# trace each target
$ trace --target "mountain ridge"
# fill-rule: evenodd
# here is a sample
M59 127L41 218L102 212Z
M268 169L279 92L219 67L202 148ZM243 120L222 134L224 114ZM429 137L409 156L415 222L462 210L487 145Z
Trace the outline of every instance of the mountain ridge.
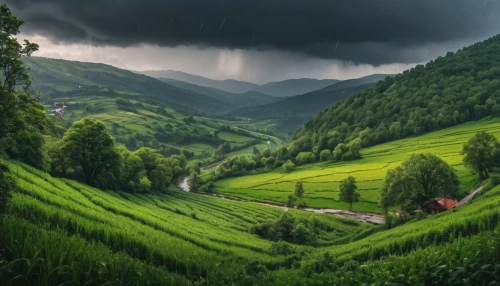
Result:
M231 79L218 80L212 79L197 75L190 74L185 72L172 70L160 70L156 71L140 71L136 73L140 73L157 78L167 78L207 87L214 88L233 93L243 93L249 91L255 91L277 97L293 96L309 92L323 88L335 83L339 82L339 80L333 79L317 79L307 78L289 79L281 81L275 81L260 85L253 83Z

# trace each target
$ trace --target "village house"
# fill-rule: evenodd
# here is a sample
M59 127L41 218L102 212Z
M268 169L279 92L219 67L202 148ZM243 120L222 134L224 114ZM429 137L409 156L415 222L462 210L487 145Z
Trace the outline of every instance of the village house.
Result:
M435 214L440 213L453 208L457 207L458 202L454 199L450 197L440 197L427 202L423 205L419 211L424 213L431 214Z

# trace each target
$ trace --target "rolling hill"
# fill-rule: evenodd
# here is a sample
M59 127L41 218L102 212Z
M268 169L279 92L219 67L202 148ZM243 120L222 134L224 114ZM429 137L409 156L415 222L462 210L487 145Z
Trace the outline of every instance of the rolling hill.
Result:
M233 108L231 104L219 101L205 95L182 89L151 77L116 68L110 65L70 61L37 57L23 58L23 61L32 68L30 72L34 81L32 87L33 90L40 91L46 96L59 96L65 93L77 92L82 89L91 88L111 89L122 97L147 99L160 105L167 105L188 110L194 110L209 114L217 114L226 112Z
M259 85L247 82L234 80L215 80L178 71L169 70L167 71L142 71L143 74L157 78L167 78L206 87L213 88L232 93L242 93L250 91L258 92L278 97L288 97L305 93L320 89L326 87L339 81L340 80L330 79L321 80L304 78L302 79L292 79L281 81L268 83L263 85Z

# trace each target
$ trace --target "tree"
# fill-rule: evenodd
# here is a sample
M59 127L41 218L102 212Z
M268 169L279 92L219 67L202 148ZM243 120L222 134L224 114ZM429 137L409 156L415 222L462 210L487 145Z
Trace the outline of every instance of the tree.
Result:
M401 124L400 122L394 122L390 125L389 130L390 134L393 139L398 139L401 137L401 133L402 129Z
M218 149L214 151L214 157L218 159L223 159L226 154L230 153L232 148L231 149L231 144L228 142L226 142L222 144L218 147Z
M340 182L340 191L339 195L341 200L350 204L349 210L352 211L352 204L359 201L359 193L356 192L357 188L356 181L354 177L350 176L344 180Z
M500 166L500 144L495 136L484 131L475 133L477 134L467 142L469 143L464 144L462 153L466 155L463 160L465 166L478 174L481 180L483 180L487 178L491 169L496 166Z
M346 144L342 143L341 143L337 145L334 150L333 155L335 159L335 160L339 161L342 160L342 156L347 152L348 152L349 148Z
M295 165L291 160L289 160L282 165L283 172L288 173L294 169Z
M388 170L383 186L381 188L381 207L386 210L392 206L400 206L402 210L409 212L414 210L429 200L441 196L455 196L458 192L459 181L454 169L444 161L438 157L432 154L413 154L410 158L395 169Z
M356 138L349 143L349 151L351 155L351 158L349 159L353 160L361 158L360 149L361 151L361 140L360 138Z
M86 184L93 186L109 187L117 177L122 162L121 157L116 150L112 139L103 123L97 120L90 118L83 118L72 125L65 134L63 138L64 144L62 148L63 154L67 157L78 176L77 178Z
M123 168L121 173L120 182L121 187L130 192L146 192L150 190L151 184L147 176L144 164L140 157L127 150L124 146L121 146L116 149L121 155L123 162Z
M316 157L313 152L300 152L296 157L295 159L298 164L304 164L311 163L315 161Z
M326 149L326 150L321 151L320 156L320 161L330 161L332 158L332 152L330 150Z
M299 181L297 183L296 181L295 187L294 196L300 199L303 197L304 193L303 183Z
M24 65L22 56L31 56L33 52L38 51L38 45L25 40L23 45L19 44L16 38L20 28L24 21L14 16L6 5L2 4L0 8L0 111L0 154L11 158L20 160L35 167L45 170L49 170L48 156L44 146L42 131L45 131L48 119L45 115L44 107L38 103L39 95L33 97L29 91L32 80L29 74L29 68Z
M176 169L181 167L177 163L170 160L166 158L159 156L154 162L154 168L150 173L149 177L151 182L152 189L158 191L163 192L167 192L170 184L175 175L175 172L181 173L183 168L179 171Z
M293 207L294 204L296 200L296 198L293 194L288 196L287 205L289 207Z
M195 192L199 190L200 184L200 180L198 175L196 172L192 172L189 177L188 182L190 189L190 191L194 191Z
M45 141L50 159L51 169L51 173L53 176L57 176L69 178L72 177L73 173L74 173L71 167L71 163L68 157L63 153L62 149L64 142L57 138L50 136L46 136Z

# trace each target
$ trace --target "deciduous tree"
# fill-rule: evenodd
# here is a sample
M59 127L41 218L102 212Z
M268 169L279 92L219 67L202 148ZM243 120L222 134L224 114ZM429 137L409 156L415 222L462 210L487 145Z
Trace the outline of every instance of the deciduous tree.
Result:
M350 176L344 180L340 182L340 191L339 196L342 201L349 203L349 210L352 211L352 204L359 201L359 193L356 192L357 188L356 181L354 177Z
M117 177L121 163L121 157L116 150L114 144L113 140L106 130L106 128L102 122L91 118L83 118L72 125L65 134L63 138L64 145L62 149L65 156L70 160L72 167L78 175L77 178L87 184L92 186L109 187Z
M500 166L500 144L495 136L484 131L475 133L477 134L467 142L463 147L463 154L465 154L464 161L465 166L477 173L482 180L487 178L491 169L497 166Z
M31 56L33 52L38 51L38 45L25 40L23 46L19 43L16 37L24 21L14 16L4 3L0 8L0 132L0 155L6 155L14 159L18 159L33 166L45 170L50 169L47 153L43 147L44 143L41 131L45 129L47 120L43 106L38 103L39 96L33 96L29 91L32 80L29 74L29 68L24 65L22 56Z
M458 192L459 181L454 169L444 161L438 157L432 154L413 154L410 158L395 169L388 170L384 183L381 189L381 207L386 210L392 206L400 206L402 210L409 211L413 211L427 201L440 196L455 196Z

